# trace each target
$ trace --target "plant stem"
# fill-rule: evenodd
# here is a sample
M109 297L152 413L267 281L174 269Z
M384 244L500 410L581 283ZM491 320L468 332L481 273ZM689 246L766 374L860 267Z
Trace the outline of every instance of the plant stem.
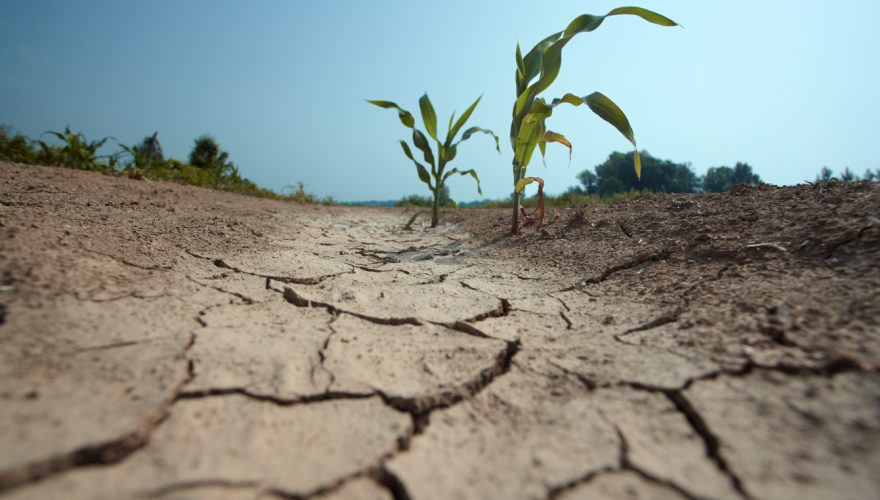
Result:
M438 186L437 190L434 194L433 213L432 218L432 222L431 227L434 228L438 226L439 217L440 195L440 190L441 186Z
M512 223L511 232L513 234L518 234L518 219L520 203L520 194L515 192L513 203Z
M514 159L514 194L512 218L511 234L518 234L519 225L518 222L520 202L520 193L516 193L516 186L519 181L524 175L524 169L516 164L516 159Z

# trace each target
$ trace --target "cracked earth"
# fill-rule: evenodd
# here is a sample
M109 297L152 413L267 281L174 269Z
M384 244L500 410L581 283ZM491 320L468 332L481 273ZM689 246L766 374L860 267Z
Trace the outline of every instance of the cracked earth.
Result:
M644 196L617 205L550 209L542 232L527 225L522 236L510 237L507 210L466 210L435 228L402 229L412 209L304 206L160 182L145 182L56 168L0 164L0 499L450 499L863 499L880 497L880 190L871 182L788 187L739 185L726 194Z

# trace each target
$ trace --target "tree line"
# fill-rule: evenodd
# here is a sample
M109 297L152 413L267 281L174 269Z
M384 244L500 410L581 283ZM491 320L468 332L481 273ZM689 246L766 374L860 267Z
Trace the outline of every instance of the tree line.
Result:
M869 167L861 177L852 172L849 167L846 167L837 178L841 181L846 182L857 182L861 180L873 181L877 180L880 181L880 167L872 171ZM826 166L824 166L816 178L816 182L827 182L834 178L834 172Z
M737 162L734 167L723 166L710 168L704 176L697 176L693 171L690 163L677 163L670 160L661 160L652 156L646 151L641 151L641 180L632 167L634 160L634 151L625 154L618 152L611 153L603 163L594 167L593 171L587 169L576 175L580 185L568 188L567 193L607 196L632 190L649 190L653 192L676 193L725 192L738 183L755 184L761 183L760 177L754 173L751 166L746 163Z
M632 190L649 190L653 192L672 193L717 193L729 191L734 185L741 183L756 185L762 182L760 176L756 174L748 163L738 162L732 167L722 166L709 168L705 175L697 176L693 171L690 163L677 163L670 160L661 160L652 156L646 151L640 152L642 169L640 181L632 167L635 152L624 153L614 152L601 164L596 166L593 170L587 169L576 175L580 185L570 187L566 192L577 195L581 194L607 196ZM868 169L861 177L855 174L848 167L836 178L845 182L880 180L880 169ZM816 182L828 182L835 174L826 165L816 177Z

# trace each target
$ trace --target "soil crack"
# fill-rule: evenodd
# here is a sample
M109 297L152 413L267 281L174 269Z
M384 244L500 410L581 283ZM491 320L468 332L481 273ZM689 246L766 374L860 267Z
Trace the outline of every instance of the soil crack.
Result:
M101 444L86 446L73 451L0 472L0 493L62 473L75 468L98 465L109 465L121 462L145 445L152 433L168 416L183 387L192 380L192 364L188 361L188 375L176 385L162 403L141 422L136 429L117 438ZM195 341L195 335L191 334L189 341L176 356L183 360Z
M751 498L744 488L740 480L729 467L720 452L720 443L718 437L712 433L705 421L683 394L678 390L664 391L666 395L673 403L678 411L682 413L693 429L702 439L704 443L707 457L713 461L721 472L728 476L734 489L746 498Z
M348 314L376 324L387 325L399 325L408 324L421 327L422 323L416 317L402 318L379 318L339 309L333 305L307 299L300 296L289 287L285 287L283 292L283 297L290 303L298 307L319 307L327 309L328 312L335 315L343 314Z
M398 410L411 413L416 419L434 410L449 407L462 401L469 400L478 394L496 379L509 371L512 359L520 349L519 341L507 342L507 348L499 353L493 365L481 371L475 378L456 388L427 396L411 398L390 396L379 390L375 391L388 405Z
M627 439L620 429L617 425L612 424L620 440L620 468L624 470L629 470L634 472L650 482L658 484L674 490L689 500L699 500L697 497L678 485L671 481L662 480L648 473L635 465L629 460L628 453L629 448Z
M665 249L657 252L640 254L629 261L610 267L605 270L598 276L594 276L582 281L587 284L596 284L606 280L610 275L622 270L630 269L642 263L666 260L672 252ZM567 291L568 289L561 291Z

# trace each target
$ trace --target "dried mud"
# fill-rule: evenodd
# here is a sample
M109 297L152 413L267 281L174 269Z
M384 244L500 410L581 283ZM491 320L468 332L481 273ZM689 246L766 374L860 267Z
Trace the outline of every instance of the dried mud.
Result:
M870 182L785 187L739 185L726 194L643 196L628 202L548 210L544 227L525 226L521 236L510 236L508 210L466 210L433 228L402 229L411 209L303 206L166 183L138 181L64 169L0 164L0 498L317 499L544 498L781 499L880 498L880 187Z

